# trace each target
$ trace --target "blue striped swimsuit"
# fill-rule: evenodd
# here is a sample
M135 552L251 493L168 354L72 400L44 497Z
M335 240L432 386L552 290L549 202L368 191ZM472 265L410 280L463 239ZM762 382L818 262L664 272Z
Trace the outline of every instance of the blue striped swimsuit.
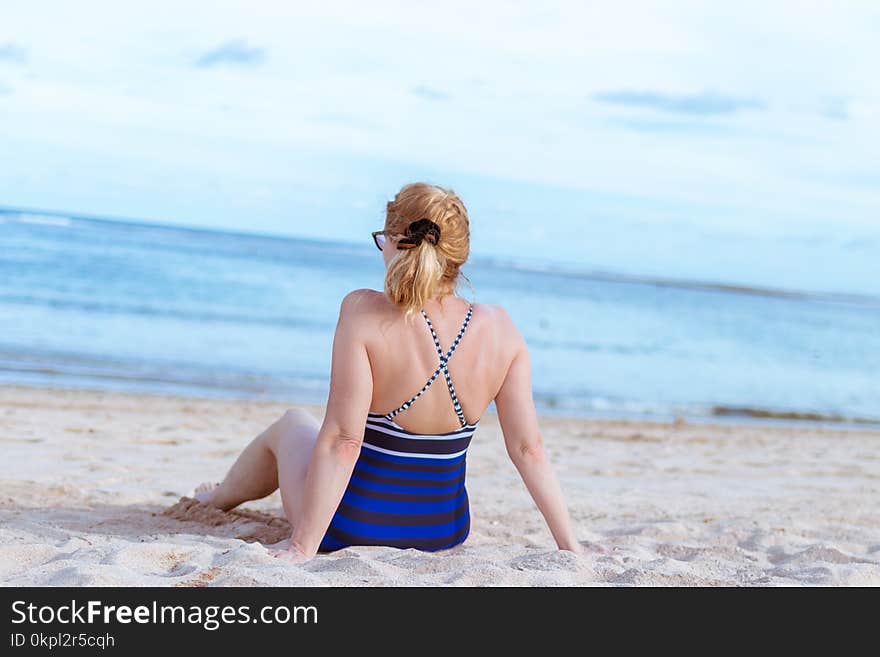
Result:
M452 547L466 540L470 527L469 501L465 486L466 452L479 420L467 423L453 386L447 365L470 321L472 310L470 303L465 320L449 351L445 355L427 313L422 313L431 331L441 362L420 392L388 414L368 413L362 447L347 488L319 547L319 551L332 551L353 545L377 545L433 551ZM408 431L392 420L396 415L410 407L443 372L461 427L457 430L441 434L420 434Z

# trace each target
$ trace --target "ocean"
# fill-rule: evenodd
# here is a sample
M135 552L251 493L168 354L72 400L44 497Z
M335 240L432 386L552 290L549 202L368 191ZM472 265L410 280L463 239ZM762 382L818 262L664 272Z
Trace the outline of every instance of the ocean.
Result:
M283 400L324 404L327 396L332 339L341 299L353 288L382 289L384 265L367 232L361 244L239 234L0 209L0 383ZM546 263L475 256L462 268L473 288L463 284L459 294L475 302L504 305L530 345L535 403L542 412L562 414L807 419L880 423L880 299L799 294L692 282L628 278Z

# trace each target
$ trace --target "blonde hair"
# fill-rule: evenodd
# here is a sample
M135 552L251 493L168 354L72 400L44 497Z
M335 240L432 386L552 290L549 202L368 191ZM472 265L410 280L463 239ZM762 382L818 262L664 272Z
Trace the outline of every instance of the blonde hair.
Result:
M447 287L455 294L461 273L460 268L469 257L469 219L463 202L452 190L422 182L406 184L387 205L385 227L391 235L403 235L410 224L425 217L439 226L440 236L436 244L428 239L422 239L420 245L407 249L399 249L387 267L384 290L389 300L404 311L407 319L423 307L425 303Z

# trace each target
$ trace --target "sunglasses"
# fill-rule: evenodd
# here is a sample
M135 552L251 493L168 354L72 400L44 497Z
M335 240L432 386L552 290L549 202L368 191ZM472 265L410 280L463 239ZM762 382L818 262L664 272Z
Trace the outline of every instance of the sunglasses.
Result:
M377 248L381 251L383 251L386 242L388 230L383 230L379 231L373 231L371 234L373 238L375 244Z

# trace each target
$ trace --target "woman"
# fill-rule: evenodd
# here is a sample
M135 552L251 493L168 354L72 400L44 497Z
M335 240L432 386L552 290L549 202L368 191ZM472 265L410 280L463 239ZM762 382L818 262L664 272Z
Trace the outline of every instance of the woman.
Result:
M560 549L580 552L558 482L543 448L531 392L529 353L525 342L505 311L497 305L472 304L455 295L461 267L469 255L469 220L463 202L451 191L422 182L405 186L387 206L385 229L372 234L386 264L384 293L366 289L352 291L342 301L333 344L329 398L322 424L302 410L290 410L254 440L241 454L221 484L197 489L198 500L224 510L280 490L285 513L294 529L287 548L270 550L275 556L302 563L320 551L332 551L351 545L379 545L437 551L464 542L470 527L469 505L465 484L465 453L483 412L494 399L509 456L517 468Z

